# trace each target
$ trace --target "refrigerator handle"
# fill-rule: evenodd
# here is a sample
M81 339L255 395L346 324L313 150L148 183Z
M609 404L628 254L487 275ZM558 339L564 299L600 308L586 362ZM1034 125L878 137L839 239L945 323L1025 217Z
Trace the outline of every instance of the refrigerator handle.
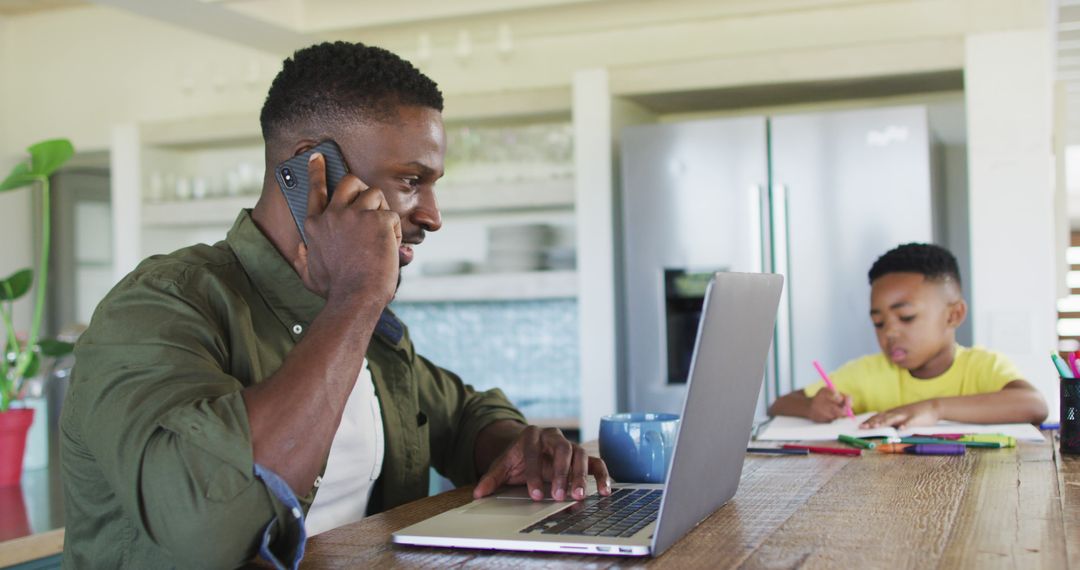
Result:
M768 231L769 223L768 215L769 209L769 197L766 185L756 184L749 188L749 198L747 202L749 206L749 210L747 218L750 222L748 236L748 242L751 248L750 257L752 264L751 272L768 272L770 264L768 251L770 247Z
M747 219L750 220L750 229L748 237L751 249L751 258L754 264L753 271L762 272L771 272L772 265L771 261L770 214L770 193L767 184L754 184L749 189L749 197L750 211ZM757 412L759 417L765 417L767 408L778 396L775 391L777 386L777 370L775 360L775 339L766 366L762 397Z
M787 393L794 389L793 348L790 292L793 286L789 263L788 200L788 190L784 184L772 184L770 191L769 225L771 232L771 251L772 271L784 275L785 285L782 291L776 323L774 350L774 359L776 370L774 382L775 398Z

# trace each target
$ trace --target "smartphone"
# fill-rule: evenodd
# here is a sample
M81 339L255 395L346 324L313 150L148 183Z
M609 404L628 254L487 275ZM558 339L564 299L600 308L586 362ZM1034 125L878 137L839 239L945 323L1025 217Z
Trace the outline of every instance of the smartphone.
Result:
M333 140L325 140L303 153L293 157L278 165L275 170L275 176L285 198L301 237L305 244L307 243L304 228L304 223L307 215L308 197L310 190L308 171L308 162L311 155L316 152L322 153L325 159L327 195L331 197L335 188L348 171L339 147Z

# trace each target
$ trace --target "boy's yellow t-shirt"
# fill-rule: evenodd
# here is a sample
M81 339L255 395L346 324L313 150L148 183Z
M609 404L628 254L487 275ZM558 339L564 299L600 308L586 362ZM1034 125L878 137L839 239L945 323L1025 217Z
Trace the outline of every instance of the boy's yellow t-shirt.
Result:
M1017 368L1003 355L978 347L969 348L957 345L953 365L940 376L928 379L919 379L912 376L909 371L894 364L881 353L865 356L848 362L829 375L839 392L851 395L853 413L880 412L896 407L929 399L997 392L1010 382L1022 378ZM823 380L804 388L805 395L812 397L825 386Z

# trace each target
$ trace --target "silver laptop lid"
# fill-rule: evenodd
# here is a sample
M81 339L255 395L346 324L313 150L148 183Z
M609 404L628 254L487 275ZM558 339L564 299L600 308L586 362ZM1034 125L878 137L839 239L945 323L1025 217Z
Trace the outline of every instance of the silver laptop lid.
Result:
M690 371L681 422L650 553L657 556L733 497L738 485L774 330L783 277L775 274L747 274L722 272L716 274L707 289Z

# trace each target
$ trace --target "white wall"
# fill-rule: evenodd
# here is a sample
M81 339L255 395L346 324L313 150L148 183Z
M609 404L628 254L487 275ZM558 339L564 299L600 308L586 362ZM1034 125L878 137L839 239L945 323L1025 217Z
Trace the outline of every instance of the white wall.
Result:
M6 140L16 148L46 137L64 136L70 138L78 150L107 150L113 124L246 112L256 117L271 79L280 67L280 58L110 9L91 6L83 8L49 11L12 18L8 31L10 49L4 69L5 84L17 77L16 88L8 89L7 104L2 111L8 132Z
M1053 417L1057 416L1056 376L1048 357L1056 348L1056 242L1052 148L1052 57L1050 31L1034 30L969 35L965 45L965 80L968 134L971 226L974 342L998 350L1012 358L1028 379L1044 390Z
M15 191L0 193L0 212L4 212L3 221L0 225L0 273L0 278L6 277L15 271L32 265L32 251L31 194L24 189ZM17 155L6 150L11 145L7 115L3 110L8 108L12 90L9 86L16 81L15 77L4 72L9 68L8 63L12 58L10 34L10 20L0 17L0 77L4 78L4 87L0 89L0 149L5 150L0 156L0 179L5 178L15 163L24 155ZM24 299L15 305L15 324L19 331L28 331L32 310L29 301Z

